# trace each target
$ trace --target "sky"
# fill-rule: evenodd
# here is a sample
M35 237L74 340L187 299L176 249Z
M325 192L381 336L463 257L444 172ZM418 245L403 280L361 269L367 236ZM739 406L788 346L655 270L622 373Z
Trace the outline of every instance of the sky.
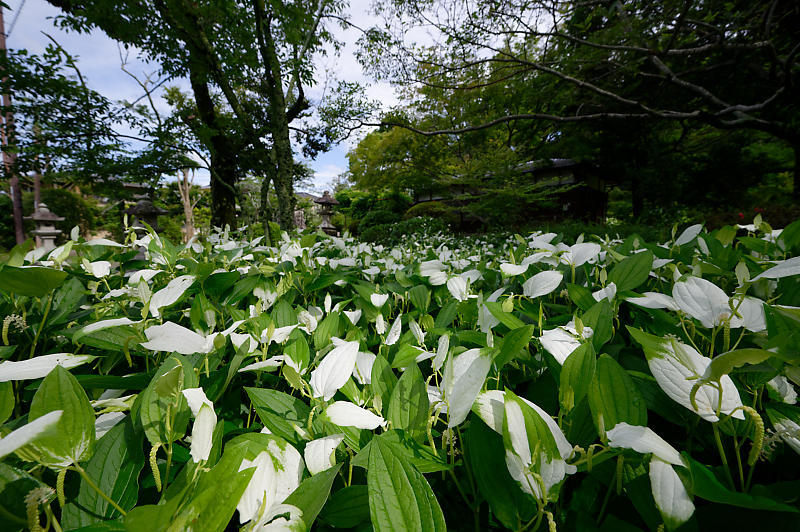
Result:
M68 33L55 26L52 19L61 12L43 0L5 0L11 9L4 12L8 48L25 49L32 53L41 53L51 41L44 33L51 35L68 53L77 58L78 65L91 88L113 100L135 100L144 94L136 81L122 71L120 53L116 43L99 30L88 34ZM336 35L345 45L338 57L331 56L316 58L318 85L306 89L306 93L313 101L320 97L326 71L331 72L339 79L361 83L365 87L367 98L381 102L384 107L389 107L399 102L395 90L387 84L374 82L367 77L355 57L355 42L359 35L356 29L341 30L337 26ZM306 161L315 173L311 187L300 187L300 190L321 194L323 190L331 189L333 180L347 169L346 153L358 139L353 137L314 159ZM370 0L351 0L349 9L350 19L356 25L363 28L368 27L376 20L369 12ZM157 80L158 65L143 63L137 56L136 49L128 52L126 68L142 80L151 74ZM188 80L174 80L166 85L178 86L189 91ZM167 113L168 107L158 92L155 106ZM208 173L197 173L196 184L208 184Z

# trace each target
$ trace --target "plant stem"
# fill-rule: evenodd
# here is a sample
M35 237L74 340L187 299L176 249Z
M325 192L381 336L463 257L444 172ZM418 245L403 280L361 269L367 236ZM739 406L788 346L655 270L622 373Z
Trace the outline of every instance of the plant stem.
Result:
M166 461L165 474L162 487L162 500L166 495L166 491L167 485L169 481L169 477L171 465L173 446L172 442L170 442L167 447L166 450L167 457Z
M94 490L116 510L124 516L128 513L124 510L114 501L99 488L80 465L76 463L72 466L71 466L73 470L77 471L90 487Z
M55 516L49 504L46 504L44 507L48 519L48 523L52 524L55 532L63 532L63 530Z
M722 443L717 425L717 423L712 423L712 427L717 448L721 458L723 464L725 468L727 479L729 483L729 487L734 490L734 483L732 475L730 471L729 465Z
M46 304L44 313L39 328L38 328L33 341L30 352L30 357L28 358L33 358L38 340L45 323L50 310L54 294L54 292L51 292Z
M737 465L741 489L744 491L745 487L745 483L742 463L740 453L739 443L735 433L733 436L734 440L735 454L737 462Z

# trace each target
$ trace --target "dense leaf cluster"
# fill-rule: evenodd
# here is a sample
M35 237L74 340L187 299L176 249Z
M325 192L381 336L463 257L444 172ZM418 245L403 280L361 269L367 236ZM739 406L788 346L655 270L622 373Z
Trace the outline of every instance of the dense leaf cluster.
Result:
M706 529L729 525L733 530L767 518L789 529L798 525L797 484L800 420L795 387L799 382L800 221L776 231L758 218L750 225L707 231L692 225L663 243L595 236L565 242L558 234L537 232L523 237L457 239L445 233L406 239L393 248L323 235L285 236L273 247L224 232L179 247L153 233L118 242L74 238L50 253L16 247L0 268L0 313L3 317L0 375L0 513L9 530L58 525L64 530L221 530L239 525L245 530L368 529L376 530L661 528Z

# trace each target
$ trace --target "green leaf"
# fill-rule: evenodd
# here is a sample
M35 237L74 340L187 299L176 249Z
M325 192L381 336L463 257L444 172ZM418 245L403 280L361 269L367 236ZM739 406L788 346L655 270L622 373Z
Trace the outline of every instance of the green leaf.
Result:
M303 441L293 426L305 428L308 421L309 407L301 400L276 390L253 388L244 388L248 395L261 421L272 433L285 439L294 445L298 445Z
M607 281L615 283L618 291L633 290L642 284L647 280L652 267L654 256L652 252L648 250L627 257L615 266L610 272Z
M328 499L331 487L342 465L337 463L335 466L305 479L287 498L283 503L295 506L301 510L304 523L310 529L314 521Z
M592 295L591 291L584 287L573 283L567 283L567 289L570 300L579 307L582 311L588 311L596 302Z
M70 314L76 311L84 300L84 296L88 292L77 278L73 277L67 281L56 291L53 299L51 311L47 321L48 325L54 325L62 323L66 321Z
M388 407L388 403L392 392L398 381L398 380L387 360L382 355L377 355L371 371L371 382L370 387L373 395L380 403L380 407L386 406L386 408L379 408L383 413Z
M85 329L79 329L72 337L73 343L78 344L85 344L102 350L119 351L123 351L126 349L132 349L142 342L147 340L139 331L129 324L106 327L87 333L82 332Z
M589 391L596 370L596 360L592 344L583 344L570 354L564 362L560 376L559 399L561 405L567 412L573 409Z
M707 368L702 380L716 382L720 380L722 376L727 375L734 369L742 366L746 364L758 364L766 360L776 354L762 349L750 348L725 352L714 357Z
M6 265L0 269L0 290L22 296L29 296L42 297L61 285L66 279L68 275L67 272L50 268L40 267L36 266L32 267L14 267Z
M369 454L367 478L370 512L373 527L377 532L396 530L414 530L434 532L446 532L444 516L438 502L430 486L423 476L403 455L395 453L390 445L381 438L374 438Z
M588 396L594 422L599 434L603 435L617 424L623 422L633 425L647 426L647 412L646 403L627 371L608 355L603 353L597 361L595 375L590 387Z
M287 344L284 349L284 355L288 357L297 364L299 368L308 368L310 361L310 351L309 346L304 334L298 332L298 336ZM295 331L294 330L292 334L293 336Z
M438 313L435 320L435 328L445 328L451 325L451 324L457 315L458 311L458 302L454 300L450 300L447 304L442 307Z
M336 528L352 528L362 523L369 521L370 515L368 487L362 484L348 486L333 493L328 500L319 516L320 520Z
M32 490L47 487L44 483L22 470L0 462L0 520L4 525L3 529L16 530L27 529L26 509L25 498ZM55 498L54 493L50 498ZM12 523L17 526L12 528Z
M404 372L393 389L388 406L386 419L391 423L392 428L405 430L416 435L424 434L428 418L429 401L423 376L416 364L412 363Z
M696 496L712 502L753 509L783 512L800 512L796 507L788 505L765 496L749 494L731 491L723 485L709 468L691 458L685 451L680 454L689 468L674 468L687 487L688 491Z
M596 352L599 352L606 343L613 337L614 331L613 325L614 311L612 306L606 298L596 303L581 317L584 326L592 327L593 333L592 338L592 344Z
M768 305L764 305L767 328L769 341L768 348L777 348L777 352L794 361L795 366L800 362L800 322L800 313L795 309L779 309Z
M15 398L13 390L13 383L10 381L0 382L0 426L12 415L15 405Z
M184 436L187 428L191 412L181 390L198 387L198 379L192 366L186 358L180 355L173 354L160 366L147 388L138 396L131 414L140 421L148 440L152 445L170 443Z
M124 509L128 510L135 506L138 496L138 476L144 465L145 458L142 449L142 435L136 433L129 417L110 429L97 443L94 454L85 467L86 473L101 490ZM95 523L99 519L114 519L120 515L114 508L81 478L77 499L67 504L62 513L61 524L66 528L75 528Z
M512 361L529 343L534 331L534 325L525 325L521 327L513 329L503 337L503 342L501 347L494 359L494 363L498 370L508 363Z
M228 526L239 502L255 471L254 467L239 472L239 469L247 449L243 448L235 448L224 453L219 461L211 470L202 476L190 499L181 505L180 511L172 521L172 530L197 530L222 531Z
M498 302L485 302L484 305L488 308L492 315L500 321L505 326L512 330L525 326L525 323L509 312L505 312L502 308L502 303Z
M340 321L338 312L330 312L319 324L313 334L313 340L315 348L318 351L330 343L330 338L333 336L339 336Z
M231 271L227 272L220 272L214 273L208 276L202 284L207 295L213 299L217 299L228 289L236 284L241 277L238 271Z
M416 359L422 352L420 349L412 345L404 343L398 346L398 350L393 357L391 367L396 369L408 367L414 364Z
M24 258L27 254L29 252L35 248L35 241L31 238L29 238L22 243L15 245L8 254L7 259L7 265L15 267L22 266L24 263Z
M520 522L524 523L530 520L537 511L532 497L524 493L508 472L504 457L503 438L478 419L473 419L465 436L466 456L481 495L486 499L494 516L508 529L516 529Z
M318 235L315 233L304 234L300 239L300 246L304 248L308 248L313 246L317 239ZM306 523L310 526L308 522Z
M25 448L31 450L36 456L37 461L51 468L59 469L89 459L92 454L95 443L94 411L84 390L75 378L64 368L56 366L41 383L31 403L28 419L32 421L52 411L63 410L56 432L43 436Z
M409 290L409 297L413 305L423 314L427 313L431 298L430 290L425 285L418 285Z
M272 311L271 316L275 323L275 327L284 327L293 325L297 323L297 316L291 305L283 299L280 299L275 305Z

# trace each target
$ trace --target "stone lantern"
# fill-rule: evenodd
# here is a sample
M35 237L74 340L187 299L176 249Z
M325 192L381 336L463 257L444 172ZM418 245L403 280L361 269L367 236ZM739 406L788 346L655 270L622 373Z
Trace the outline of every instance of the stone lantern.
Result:
M40 246L46 254L56 248L55 242L56 238L62 234L61 230L55 228L54 223L62 221L66 218L58 216L50 211L45 203L39 203L38 208L31 216L26 218L34 221L36 228L32 233L42 242Z
M150 199L145 197L138 200L135 205L123 211L133 218L131 225L139 238L143 237L148 232L142 222L147 223L155 232L160 232L161 228L158 225L157 220L158 216L168 214L169 211L156 207Z
M323 196L313 201L320 206L320 213L322 220L320 227L326 234L333 236L337 236L338 232L329 219L333 213L333 206L340 203L331 196L329 191L324 191Z

